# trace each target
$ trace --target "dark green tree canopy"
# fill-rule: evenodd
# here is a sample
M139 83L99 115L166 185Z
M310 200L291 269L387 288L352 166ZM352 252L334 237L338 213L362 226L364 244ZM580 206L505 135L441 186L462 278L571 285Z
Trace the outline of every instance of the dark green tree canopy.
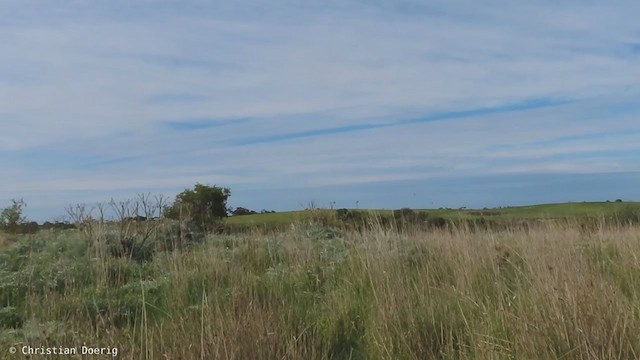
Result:
M186 189L176 196L175 203L166 209L164 214L167 218L176 219L188 222L199 230L206 231L210 231L214 229L224 217L228 215L227 201L231 193L229 189L221 187L204 185L199 183L192 189Z

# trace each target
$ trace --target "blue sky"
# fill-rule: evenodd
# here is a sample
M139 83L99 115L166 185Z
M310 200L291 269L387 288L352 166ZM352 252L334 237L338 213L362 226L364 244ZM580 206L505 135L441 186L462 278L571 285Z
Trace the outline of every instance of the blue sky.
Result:
M0 207L21 196L28 202L28 216L41 221L62 215L67 204L129 198L142 191L171 196L198 182L231 187L231 206L281 210L298 209L311 201L326 207L333 201L340 207L379 207L485 207L551 202L616 199L640 200L640 2L633 0L602 2L572 1L331 1L126 1L2 0L0 20Z

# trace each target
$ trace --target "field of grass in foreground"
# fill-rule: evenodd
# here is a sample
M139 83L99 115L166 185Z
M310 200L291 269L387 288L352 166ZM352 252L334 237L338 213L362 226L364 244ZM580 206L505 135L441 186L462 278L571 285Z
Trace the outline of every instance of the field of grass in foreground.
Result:
M110 254L105 247L109 236L98 231L88 235L75 230L43 232L20 238L7 238L0 254L0 352L12 346L118 346L120 359L615 359L640 358L640 227L605 226L585 231L575 224L541 224L528 230L471 231L467 228L401 233L378 226L362 232L339 233L312 223L299 223L282 233L271 235L207 236L202 243L178 250L156 252L151 260L138 262Z

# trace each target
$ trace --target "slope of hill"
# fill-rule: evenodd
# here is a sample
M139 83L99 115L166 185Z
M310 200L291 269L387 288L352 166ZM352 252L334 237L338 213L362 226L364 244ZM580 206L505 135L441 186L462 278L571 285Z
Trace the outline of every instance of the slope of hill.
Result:
M432 216L437 216L450 219L482 217L496 220L533 219L548 219L592 216L593 217L609 217L627 209L640 209L640 202L571 202L567 203L544 204L486 209L418 209L414 211L425 212ZM248 225L261 225L270 226L285 225L310 219L314 216L323 216L331 214L335 211L324 209L314 211L307 210L237 216L226 219L227 224ZM367 209L362 211L377 214L390 214L393 210L379 209Z

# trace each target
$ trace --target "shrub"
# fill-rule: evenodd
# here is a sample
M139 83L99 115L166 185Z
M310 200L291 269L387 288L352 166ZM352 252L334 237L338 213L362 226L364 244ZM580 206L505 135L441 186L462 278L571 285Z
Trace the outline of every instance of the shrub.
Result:
M408 225L420 225L424 224L427 219L428 214L424 212L415 212L414 210L407 208L403 208L401 209L393 211L393 217L397 225L401 227Z
M22 327L24 322L24 318L22 314L14 307L9 306L0 309L0 328L13 328L13 329Z
M426 222L428 227L434 229L442 229L446 227L448 223L448 222L445 218L441 217L437 217L427 218Z
M230 213L234 216L241 216L246 215L257 214L257 212L253 210L248 209L243 207L238 207Z
M26 217L23 216L23 210L26 204L22 199L18 200L13 199L11 205L3 209L0 213L0 228L7 232L14 234L20 232L21 228L26 222Z
M230 195L230 189L216 186L209 186L201 184L196 184L193 189L187 189L177 195L175 201L172 206L165 208L164 214L167 218L185 221L191 226L201 231L210 232L218 228L222 219L227 216L228 210L227 205L227 201Z
M366 217L366 213L361 211L351 210L344 208L336 210L336 217L339 221L347 223L349 222L353 223L358 222L363 222Z
M614 220L619 224L636 224L640 223L640 208L636 206L627 205L621 209L617 211L614 216Z

